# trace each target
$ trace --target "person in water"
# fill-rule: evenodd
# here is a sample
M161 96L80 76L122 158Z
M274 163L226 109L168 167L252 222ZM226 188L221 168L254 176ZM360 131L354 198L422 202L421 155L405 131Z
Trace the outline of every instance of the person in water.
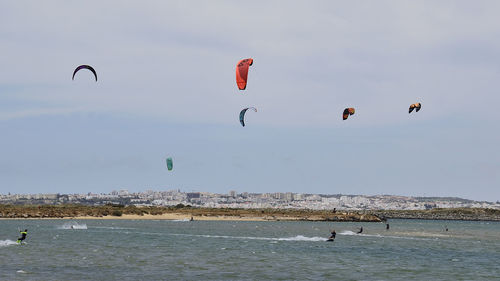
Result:
M390 228L388 223L386 223L386 230L390 230L388 229Z
M17 243L21 243L22 241L26 239L27 233L27 229L23 230L25 231L20 231L21 236L22 237L18 238Z
M333 241L336 237L336 231L333 229L332 228L331 235L328 240L329 240Z
M360 227L360 229L357 233L357 234L361 234L363 231L363 227Z

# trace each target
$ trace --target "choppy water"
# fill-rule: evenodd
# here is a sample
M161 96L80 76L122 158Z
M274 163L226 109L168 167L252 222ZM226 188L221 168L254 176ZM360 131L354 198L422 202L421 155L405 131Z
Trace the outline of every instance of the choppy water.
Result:
M391 229L386 232L384 224L378 223L275 222L234 222L107 220L1 220L0 225L0 280L153 280L192 279L269 280L409 280L500 280L500 223L490 222L467 222L400 220L389 221ZM28 228L28 236L26 245L16 245L17 228ZM324 242L332 226L337 232L337 240L333 243ZM362 235L355 234L361 225L365 229ZM445 225L450 229L444 232Z

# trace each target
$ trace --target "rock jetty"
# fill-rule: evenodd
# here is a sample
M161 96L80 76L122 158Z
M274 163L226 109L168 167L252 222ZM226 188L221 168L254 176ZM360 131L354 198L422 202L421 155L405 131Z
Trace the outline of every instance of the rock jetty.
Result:
M500 221L500 210L496 209L476 208L435 208L428 210L388 210L370 211L369 213L384 219L413 219L436 220L456 220L479 221Z

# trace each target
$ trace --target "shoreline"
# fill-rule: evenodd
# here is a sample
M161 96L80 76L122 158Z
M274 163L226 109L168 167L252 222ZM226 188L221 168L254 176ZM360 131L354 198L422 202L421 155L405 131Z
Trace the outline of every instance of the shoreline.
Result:
M23 218L25 217L6 218L0 217L0 221L3 220L159 220L178 221L180 220L185 221L189 221L191 217L184 214L180 214L168 213L170 214L152 215L148 214L144 215L125 214L120 216L103 216L99 217L91 216L58 217L45 217L41 218L33 217ZM247 217L225 216L210 217L206 216L193 216L193 221L273 221L260 217Z
M147 215L143 216L133 215L123 215L121 216L111 216L95 217L91 216L69 217L64 217L24 218L19 217L15 218L0 218L0 221L19 220L60 220L64 221L79 220L152 220L175 221L184 221L189 222L191 217L181 216L176 216L176 217L160 215ZM269 219L257 217L239 217L231 216L209 217L205 217L193 217L193 221L206 221L251 222L275 222L279 221L288 222L296 222L300 221L315 222L353 222L351 223L360 222L365 222L379 223L384 221L350 221L320 220L308 220L295 218ZM469 219L447 218L386 218L393 220L412 220L435 221L451 221L484 222L500 222L500 220L494 219Z
M177 213L168 213L166 214L153 215L149 214L142 215L128 214L124 214L120 216L75 216L53 217L0 217L0 221L3 220L149 220L190 221L192 217L194 221L251 221L255 222L259 221L263 222L274 221L299 221L322 222L328 221L335 222L382 222L379 219L375 220L333 220L328 218L312 217L305 218L301 217L266 217L250 216L246 217L225 215L220 216L194 215L193 216Z
M143 207L112 205L99 206L71 205L0 205L0 220L7 219L63 219L67 220L76 219L84 219L153 220L188 220L192 219L198 221L319 221L342 222L383 222L389 219L453 220L472 221L500 221L500 210L494 209L465 208L451 209L411 210L369 210L359 211L292 209L240 209L224 208L168 207Z
M382 221L378 216L370 214L355 212L325 210L269 209L251 209L217 208L175 207L143 207L115 205L94 206L78 205L0 205L0 219L7 219L11 218L16 219L140 219L145 220L149 219L166 220L188 220L190 219L206 221L214 220L237 221L344 221L367 222L378 222Z
M124 215L120 216L108 216L98 217L88 216L66 217L51 217L37 218L33 217L25 218L18 217L12 218L6 218L0 217L0 221L17 220L64 220L68 221L73 220L153 220L176 221L184 221L189 222L191 217L183 216L157 215L147 215L143 216L135 215ZM312 220L296 218L285 218L269 219L258 217L243 217L229 216L207 217L202 216L200 217L193 217L193 221L216 221L260 222L275 222L279 221L288 222L296 222L300 221L315 222L368 222L379 223L385 221L353 221L346 220L342 221L330 220ZM435 218L396 217L392 218L386 218L392 220L412 220L435 221L452 221L485 222L500 222L498 219L471 219L449 218Z

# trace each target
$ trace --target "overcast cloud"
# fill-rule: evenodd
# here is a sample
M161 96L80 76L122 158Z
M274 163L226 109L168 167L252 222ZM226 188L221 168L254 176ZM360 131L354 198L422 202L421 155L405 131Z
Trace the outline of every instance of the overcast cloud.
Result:
M500 200L499 114L495 107L500 101L497 91L500 71L500 2L494 1L95 1L2 1L0 12L0 155L0 193L105 192L125 187L131 190L183 188L187 190L226 192L230 189L253 192L283 191L325 193L457 196L490 201ZM237 91L234 70L237 60L248 57L254 58L246 91ZM89 72L81 71L72 82L72 69L81 64L91 64L97 71L99 80L96 84ZM238 122L239 110L253 105L260 111L248 114L247 127L241 128ZM356 114L347 121L341 121L342 109L356 107ZM163 162L166 155L174 157L174 172L167 173ZM419 113L407 115L408 105L422 101L423 108Z

